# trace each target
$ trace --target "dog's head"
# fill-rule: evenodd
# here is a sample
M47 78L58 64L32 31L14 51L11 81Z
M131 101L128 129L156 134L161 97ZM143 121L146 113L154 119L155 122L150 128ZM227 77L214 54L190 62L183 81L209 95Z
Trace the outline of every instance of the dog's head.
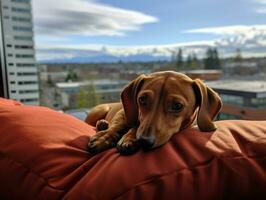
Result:
M133 126L139 126L135 137L143 141L144 147L149 148L153 148L161 145L167 142L173 134L191 125L196 117L198 126L201 131L212 131L217 129L212 121L221 109L222 103L220 97L214 91L199 80L193 80L183 74L171 71L153 73L147 76L142 74L128 85L125 88L122 92L121 97L128 125Z

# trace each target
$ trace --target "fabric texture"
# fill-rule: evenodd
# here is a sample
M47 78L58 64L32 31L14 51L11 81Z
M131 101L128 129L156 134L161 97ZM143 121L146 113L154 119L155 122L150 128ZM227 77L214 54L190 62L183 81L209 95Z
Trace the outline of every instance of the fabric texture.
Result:
M93 156L86 151L90 136L94 134L94 128L71 116L44 107L32 106L25 106L12 100L0 99L0 199L81 199L98 199L102 200L115 199L182 199L186 200L193 199L266 199L266 121L221 121L215 122L218 128L215 132L203 133L194 126L174 135L168 143L156 149L149 151L141 150L132 156L120 156L114 148Z

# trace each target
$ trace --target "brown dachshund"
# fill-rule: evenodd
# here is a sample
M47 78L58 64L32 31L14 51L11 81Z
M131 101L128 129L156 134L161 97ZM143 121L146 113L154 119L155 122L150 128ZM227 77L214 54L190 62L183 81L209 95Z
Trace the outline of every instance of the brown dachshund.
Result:
M96 127L97 132L91 139L88 145L88 151L91 153L97 153L112 147L116 146L119 152L123 154L130 154L138 150L141 146L147 149L157 147L165 143L170 139L172 135L192 125L196 118L199 129L206 132L213 131L216 129L215 125L212 121L219 112L222 106L222 102L218 94L198 79L194 80L183 74L172 71L164 71L162 72L156 72L149 75L141 75L126 86L121 94L121 103L102 104L97 106L91 110L86 119L87 123Z

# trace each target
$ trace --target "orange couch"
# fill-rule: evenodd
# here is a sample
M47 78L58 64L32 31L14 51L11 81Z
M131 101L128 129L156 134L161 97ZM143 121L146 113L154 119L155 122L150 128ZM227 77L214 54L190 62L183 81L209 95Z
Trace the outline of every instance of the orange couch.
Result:
M92 199L98 199L102 200L113 199L204 199L266 199L266 121L222 121L216 122L218 129L211 133L203 133L194 128L189 128L174 136L166 145L151 151L140 151L130 156L122 156L117 153L116 149L112 149L93 156L88 153L86 149L89 138L94 132L94 128L71 116L42 107L32 106L26 106L10 100L0 99L0 199L43 199L47 200L60 199L71 199L75 200Z

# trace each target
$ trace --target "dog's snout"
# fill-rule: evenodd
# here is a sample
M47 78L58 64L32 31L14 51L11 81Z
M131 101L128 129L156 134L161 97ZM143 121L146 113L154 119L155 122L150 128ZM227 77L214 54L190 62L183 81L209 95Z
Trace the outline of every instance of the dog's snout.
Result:
M155 142L155 138L151 136L148 137L142 136L140 138L141 145L142 143L143 148L148 149L153 147Z

